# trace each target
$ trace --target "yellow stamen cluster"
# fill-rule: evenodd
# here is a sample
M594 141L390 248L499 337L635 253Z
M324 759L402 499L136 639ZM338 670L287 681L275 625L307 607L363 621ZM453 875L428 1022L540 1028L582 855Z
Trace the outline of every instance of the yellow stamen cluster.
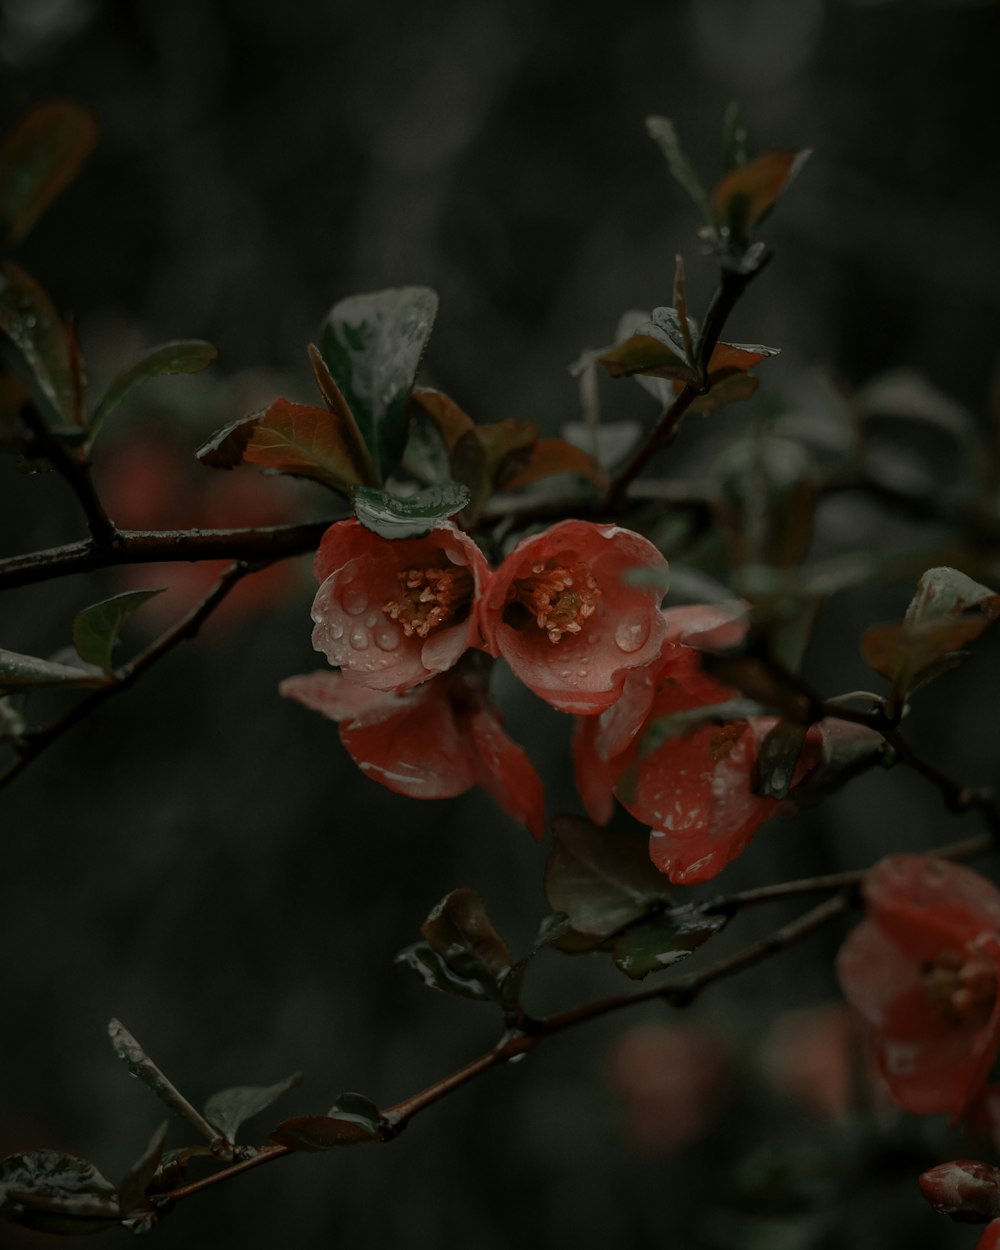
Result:
M967 951L946 951L923 967L924 985L929 998L940 1006L949 1019L958 1024L984 1024L991 1014L997 991L996 971L991 961L984 957Z
M577 634L581 632L584 621L594 613L601 594L599 587L585 564L580 563L567 567L550 560L547 564L534 564L530 575L515 579L508 594L508 601L520 603L530 612L538 627L546 633L551 643L555 644L566 634Z
M473 592L473 578L469 570L463 567L451 566L445 568L429 566L402 570L397 574L400 590L399 596L383 605L383 611L399 623L407 637L415 635L425 639L430 632L454 618L471 600Z

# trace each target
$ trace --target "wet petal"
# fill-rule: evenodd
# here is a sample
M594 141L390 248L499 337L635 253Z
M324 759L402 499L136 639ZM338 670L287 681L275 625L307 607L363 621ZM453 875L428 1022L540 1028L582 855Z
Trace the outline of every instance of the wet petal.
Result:
M536 840L543 838L545 827L545 796L541 779L523 749L507 736L495 712L487 705L472 714L469 723L472 739L481 764L476 773L478 782L512 818L526 825Z

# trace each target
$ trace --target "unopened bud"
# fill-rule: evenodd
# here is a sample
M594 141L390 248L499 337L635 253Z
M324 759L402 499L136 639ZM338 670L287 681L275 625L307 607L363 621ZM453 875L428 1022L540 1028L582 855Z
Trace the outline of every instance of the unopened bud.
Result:
M964 1223L985 1223L1000 1216L1000 1170L977 1160L957 1160L939 1165L920 1175L919 1184L924 1196L938 1212Z

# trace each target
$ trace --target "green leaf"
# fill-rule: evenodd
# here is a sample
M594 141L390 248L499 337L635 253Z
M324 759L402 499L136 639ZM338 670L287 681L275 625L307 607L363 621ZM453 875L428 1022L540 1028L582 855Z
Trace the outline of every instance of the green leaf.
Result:
M134 388L153 378L170 375L195 373L207 367L217 357L217 349L210 343L199 340L180 340L163 343L152 349L137 362L115 378L94 411L89 424L89 441L93 439L104 422Z
M503 997L501 988L504 977L509 973L512 963L510 951L491 923L481 896L475 890L463 888L451 892L433 909L421 927L421 932L426 942L456 977L471 985L479 984L488 996L498 999Z
M70 426L83 424L82 393L79 365L73 339L45 291L29 274L11 262L4 262L0 267L0 329L18 349L25 365L24 375L57 418Z
M237 1132L243 1123L267 1108L283 1095L301 1083L303 1074L298 1071L283 1080L267 1087L245 1086L227 1088L212 1095L204 1106L204 1118L216 1127L228 1141L235 1142Z
M646 841L601 829L583 818L559 814L552 821L554 842L545 870L544 885L548 902L555 912L563 913L575 932L605 937L666 902L668 896L663 877L650 861Z
M384 1120L380 1110L376 1104L364 1095L348 1091L339 1096L328 1113L329 1117L347 1124L358 1126L370 1136L374 1138L380 1138Z
M0 243L12 245L24 238L45 209L75 176L94 146L97 128L92 114L80 105L55 100L28 111L0 142Z
M0 1161L0 1215L12 1222L43 1232L65 1235L96 1233L119 1221L121 1215L114 1186L89 1162L76 1157L47 1150L39 1150L11 1155Z
M315 480L342 492L355 485L371 480L371 467L364 448L357 442L356 433L338 415L326 409L278 398L265 410L224 427L196 452L197 457L212 468L230 469L242 462L252 463L261 468Z
M659 916L631 925L612 940L612 956L617 967L632 979L642 979L651 972L664 969L687 957L725 926L727 919L724 915L707 913L694 904L671 909Z
M788 720L780 720L766 735L761 744L756 764L755 792L761 796L784 800L791 788L792 778L802 750L808 728L804 723Z
M135 1038L118 1020L113 1018L108 1024L108 1034L116 1054L125 1064L131 1073L140 1080L171 1110L177 1114L212 1144L222 1141L218 1130L195 1109L144 1051Z
M470 979L457 975L440 955L427 942L419 942L406 947L395 956L394 964L408 968L417 974L428 988L456 996L481 1001L492 1001L494 997L481 980L474 977Z
M341 1116L314 1116L293 1117L282 1122L268 1134L270 1140L297 1152L321 1152L380 1141L381 1133L371 1131L363 1122Z
M676 308L658 307L653 310L649 319L636 327L628 338L600 356L599 361L613 377L630 376L638 373L690 382L697 381L697 370L689 357L686 342L697 335L697 326L689 319L687 336L683 331Z
M113 670L111 655L123 623L147 601L162 592L163 588L125 592L84 609L76 616L73 626L73 641L80 658L86 663L102 669L108 674Z
M323 325L321 351L332 375L356 419L381 481L385 481L401 460L407 437L409 395L435 320L438 302L436 293L426 287L404 287L350 297L332 307Z
M747 159L747 132L742 120L740 107L737 101L731 101L725 111L723 121L723 138L722 145L724 169L728 172L746 163Z
M28 690L36 686L55 685L101 686L107 683L105 675L86 671L80 668L6 650L0 648L0 694L20 690Z
M955 569L940 566L926 571L920 579L917 590L901 623L873 627L866 631L861 640L862 653L867 663L891 682L891 688L887 700L887 709L891 715L902 705L908 695L965 659L960 649L981 634L1000 612L1000 595Z
M689 195L693 202L708 222L712 220L707 193L698 175L681 148L673 122L664 117L653 115L646 118L646 127L651 138L657 143L666 159L671 174Z
M163 1122L153 1134L150 1141L142 1154L131 1167L119 1186L119 1203L123 1213L128 1214L144 1203L145 1197L161 1161L168 1128L167 1122Z
M404 539L423 536L449 517L462 510L469 501L469 490L457 482L448 482L442 485L429 487L407 498L398 498L380 490L359 486L354 493L354 502L357 518L366 528L387 539Z

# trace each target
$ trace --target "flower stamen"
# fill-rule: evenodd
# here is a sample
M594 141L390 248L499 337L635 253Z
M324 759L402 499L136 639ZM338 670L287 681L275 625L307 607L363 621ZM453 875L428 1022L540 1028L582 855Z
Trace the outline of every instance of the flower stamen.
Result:
M458 566L446 567L427 566L402 570L396 575L400 589L398 597L385 603L382 610L400 625L408 638L414 635L425 638L433 631L454 618L468 606L472 599L474 584L472 574L468 569Z
M558 643L565 634L580 634L585 620L594 613L601 595L599 586L585 564L579 563L567 567L551 560L546 563L534 565L529 576L514 579L507 597L509 603L518 603L526 609L540 630L546 633L551 644Z
M940 1006L946 1016L955 1023L979 1026L989 1018L996 998L997 984L995 968L987 958L968 951L946 951L923 966L923 977L926 993L931 1000Z

